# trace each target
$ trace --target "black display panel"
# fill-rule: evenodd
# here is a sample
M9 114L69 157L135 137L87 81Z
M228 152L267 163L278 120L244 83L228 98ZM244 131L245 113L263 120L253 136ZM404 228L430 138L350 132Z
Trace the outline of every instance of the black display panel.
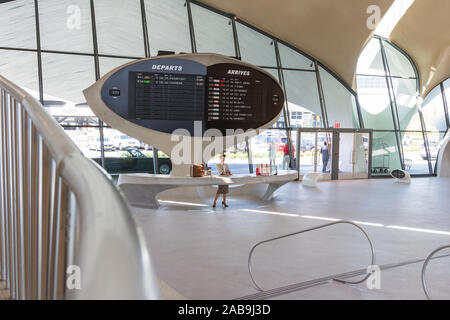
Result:
M197 120L204 121L205 89L205 77L202 75L135 72L129 71L130 87L129 93L132 98L130 100L128 113L130 118L138 120Z
M225 133L226 129L241 129L245 130L253 128L256 129L275 117L280 111L284 100L282 91L274 80L256 69L240 65L228 63L210 65L207 70L206 83L206 109L205 113L206 129L216 128Z
M238 62L231 58L212 54L194 54L166 57L160 57L140 60L122 67L107 75L101 88L101 97L106 106L113 112L125 119L142 127L171 134L175 129L184 129L192 135L202 135L208 129L218 129L225 135L228 129L240 129L244 130L260 128L276 118L283 108L284 94L278 82L268 74L249 64ZM201 130L196 130L200 123ZM211 64L208 59L215 60Z

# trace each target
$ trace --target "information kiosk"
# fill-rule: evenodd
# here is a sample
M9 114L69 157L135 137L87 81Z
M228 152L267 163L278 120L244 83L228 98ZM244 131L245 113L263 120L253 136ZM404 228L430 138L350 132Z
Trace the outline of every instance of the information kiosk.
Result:
M112 127L162 151L170 157L172 162L172 177L186 177L186 182L176 180L182 184L189 184L190 165L198 163L205 163L216 153L223 152L223 148L209 153L204 151L213 144L225 146L239 142L256 134L257 130L270 127L280 116L285 99L283 91L278 81L268 72L260 68L236 59L216 54L183 54L153 57L134 61L114 69L84 91L87 102L95 114L103 121ZM277 179L277 185L283 184L281 172ZM289 181L294 179L294 172L289 172ZM128 175L127 183L133 175Z

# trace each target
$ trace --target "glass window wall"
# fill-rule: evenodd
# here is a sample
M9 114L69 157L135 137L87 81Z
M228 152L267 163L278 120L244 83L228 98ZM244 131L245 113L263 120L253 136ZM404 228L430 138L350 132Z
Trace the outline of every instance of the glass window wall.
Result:
M37 98L41 98L57 120L70 131L81 126L83 132L91 131L99 132L97 119L85 102L82 91L95 81L95 70L99 68L101 77L111 70L136 58L145 56L143 26L147 26L150 53L153 57L160 50L179 52L191 52L191 30L198 52L215 52L230 56L235 56L235 40L237 40L243 60L264 68L277 78L280 72L283 76L283 87L287 95L286 111L288 119L282 114L272 127L282 129L286 126L319 128L337 126L358 129L358 105L353 91L344 86L329 70L319 67L324 103L320 101L315 66L316 62L301 52L277 39L243 23L239 19L231 22L228 13L222 14L191 2L191 16L189 19L185 0L131 0L126 2L117 0L94 0L94 13L88 0L39 1L39 25L36 25L34 0L18 0L0 4L0 26L3 31L0 38L0 73L32 93ZM416 102L416 89L417 81L413 65L404 53L385 39L374 38L369 42L359 58L357 81L359 105L365 128L383 131L383 143L394 152L403 152L403 158L421 157L420 136L410 139L418 142L414 148L404 145L413 133L423 131L419 109ZM447 130L447 123L442 111L443 106L437 97L442 95L437 88L422 104L425 123L429 126L427 134L431 142ZM230 151L237 166L236 170L245 170L239 161L246 158L238 147ZM393 78L389 83L391 91L389 95L384 58ZM449 80L443 84L448 100L450 96ZM36 29L41 37L41 48L37 48ZM95 18L96 34L92 34L92 18ZM237 39L234 39L232 24L236 23ZM99 52L98 60L93 54L96 44ZM397 146L393 145L396 131L399 137ZM40 84L43 88L43 97L38 96ZM193 31L188 26L191 17L193 24ZM328 119L328 123L322 123L324 114ZM398 122L394 123L392 116L393 111ZM396 163L397 154L389 163ZM395 97L395 102L391 108L391 100ZM43 68L37 69L40 61ZM287 133L283 129L279 135ZM384 49L382 53L380 43Z
M372 173L376 175L386 174L395 169L403 168L413 174L432 174L429 169L431 160L426 151L424 137L425 124L429 124L432 130L445 127L444 109L437 100L438 92L432 92L419 109L417 73L411 59L400 49L385 39L374 37L368 44L359 58L357 70L357 79L358 97L365 128L371 128L378 131L374 131ZM404 163L399 163L402 158ZM384 132L379 131L391 130Z

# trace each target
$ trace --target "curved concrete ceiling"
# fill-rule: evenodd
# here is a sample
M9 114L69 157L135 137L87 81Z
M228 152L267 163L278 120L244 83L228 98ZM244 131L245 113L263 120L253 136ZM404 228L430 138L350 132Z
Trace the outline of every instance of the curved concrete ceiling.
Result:
M370 0L244 0L201 0L201 2L225 12L234 14L240 19L294 46L315 58L339 75L348 85L354 88L354 77L359 56L366 43L371 37L374 32L367 27L368 14L366 9L375 2ZM381 18L395 0L377 0L376 5L380 8Z
M390 36L391 40L406 51L418 66L421 87L420 92L423 97L427 95L429 91L442 81L450 76L450 18L448 17L450 10L450 0L416 0L411 6L396 26Z

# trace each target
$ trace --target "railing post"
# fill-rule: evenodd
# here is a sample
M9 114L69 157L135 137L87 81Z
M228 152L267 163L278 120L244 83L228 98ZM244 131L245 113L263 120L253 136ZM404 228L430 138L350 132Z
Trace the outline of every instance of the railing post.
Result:
M55 261L54 284L54 299L64 299L65 285L65 278L66 244L66 238L67 218L69 190L61 177L58 177L58 188L56 206L56 210L57 214L56 223Z
M76 233L78 221L77 216L77 207L76 198L74 194L69 191L68 196L68 201L66 215L67 226L66 227L67 232L66 235L66 258L63 272L65 276L65 274L66 268L71 265L75 265L77 249L76 243L77 237L77 233ZM64 295L67 300L74 297L72 292L68 291L64 282ZM64 275L63 279L65 279Z
M14 242L15 235L14 231L15 227L14 214L15 216L14 191L13 187L14 183L14 174L12 154L12 145L13 141L12 122L10 95L7 93L6 100L6 104L5 106L7 118L6 124L7 136L7 166L9 174L8 175L7 187L8 191L8 201L9 207L7 217L8 215L8 221L7 226L8 230L9 262L9 268L8 287L10 290L10 295L12 299L17 299L16 290L16 268L15 264L16 260L15 240Z
M52 159L49 159L50 163L50 175L49 182L48 211L49 215L48 232L47 260L46 289L46 299L52 299L53 295L53 285L54 263L55 249L54 245L55 241L55 226L56 214L55 199L57 192L56 162Z
M10 119L11 133L11 140L10 151L12 174L11 184L12 194L13 195L12 200L13 211L11 212L13 221L12 228L14 248L14 295L15 299L20 299L20 286L19 281L20 277L19 270L20 263L19 258L19 251L20 245L18 235L19 224L18 219L19 207L18 203L17 188L17 145L16 106L15 99L11 96L9 96Z
M41 213L41 246L42 244L41 253L41 299L47 299L48 291L47 293L48 285L48 265L50 233L50 225L49 227L50 219L51 198L52 182L52 161L50 153L44 141L42 139L42 176L41 183L42 189L41 200L42 204Z
M18 278L19 298L23 300L25 297L25 265L24 226L24 194L23 190L24 182L24 170L23 159L24 155L23 150L23 113L21 104L15 101L16 129L16 159L17 181L16 189L18 209L17 216L18 226L17 230L18 238Z
M43 276L44 272L43 268L44 252L43 253L44 245L43 241L44 235L43 236L44 213L44 204L43 206L44 198L43 200L44 194L43 195L44 183L43 184L44 177L44 145L43 141L42 136L38 134L37 144L38 150L37 163L38 167L37 176L38 181L37 186L37 198L38 202L37 211L37 253L37 299L39 300L43 299L42 291L43 289Z
M6 279L6 257L7 253L6 244L6 208L5 201L6 203L5 188L6 184L5 173L5 125L4 119L5 121L4 111L5 109L3 101L4 101L3 97L6 92L1 88L0 97L0 141L1 145L0 154L0 190L1 204L0 211L1 209L0 218L0 277L4 282Z
M28 116L22 105L21 110L21 120L20 124L21 146L20 151L21 155L21 169L22 175L21 184L21 191L23 204L22 221L22 252L23 292L23 299L31 299L30 282L30 274L29 270L30 262L30 238L29 234L30 216L30 200L29 187L28 187L30 178L28 175L29 143L28 136Z
M3 146L2 162L3 170L3 205L4 211L3 220L4 224L3 228L4 242L4 279L6 282L7 289L10 287L10 261L9 256L10 252L9 237L9 203L9 191L8 184L9 180L8 173L9 175L8 160L8 144L7 113L7 106L6 91L2 90L1 102L2 104L2 118Z
M28 174L30 179L29 188L30 205L29 210L29 236L30 258L29 270L30 274L30 285L31 299L38 299L38 275L37 277L38 269L38 226L37 222L38 198L37 192L38 188L37 184L38 182L38 155L37 157L38 149L37 145L38 143L38 135L31 119L28 119L28 139L29 149L28 170Z

